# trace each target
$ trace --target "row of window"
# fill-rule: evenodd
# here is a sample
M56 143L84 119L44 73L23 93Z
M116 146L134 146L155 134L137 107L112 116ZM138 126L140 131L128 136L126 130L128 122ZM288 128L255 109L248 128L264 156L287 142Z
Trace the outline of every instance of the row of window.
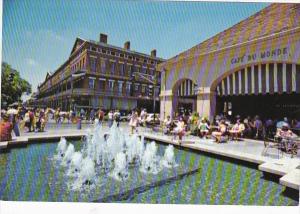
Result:
M157 63L153 60L149 60L149 59L142 58L135 56L123 53L115 52L117 51L107 50L102 48L98 48L93 46L90 46L89 50L101 53L110 55L115 56L122 58L131 60L133 61L146 63L151 64L155 64Z
M132 72L139 72L150 75L154 75L154 70L146 67L143 67L126 64L118 62L112 62L106 59L100 58L102 59L98 60L94 57L90 57L90 68L92 72L96 72L97 70L97 65L98 61L99 61L100 65L100 72L105 73L108 69L112 75L113 74L117 72L122 76L126 74L125 73L126 67L129 72L130 76Z
M108 80L108 91L114 91L115 87L119 93L123 93L123 89L124 81L120 81L108 79L107 82ZM142 84L138 83L134 83L134 90L137 91L141 90L142 93L147 93L147 92L152 94L153 86L151 85ZM99 84L98 88L104 90L105 90L106 80L107 79L99 79ZM96 78L89 78L89 89L95 89L95 84ZM126 93L130 93L132 88L132 83L130 82L125 82L126 85L125 88ZM141 89L140 87L141 84Z

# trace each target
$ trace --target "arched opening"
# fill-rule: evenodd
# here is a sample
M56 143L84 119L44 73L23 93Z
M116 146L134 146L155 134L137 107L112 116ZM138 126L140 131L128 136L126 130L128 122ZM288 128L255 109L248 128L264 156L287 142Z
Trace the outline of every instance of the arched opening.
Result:
M172 91L173 95L173 99L172 106L176 117L176 115L188 114L186 113L192 112L196 110L196 101L197 97L195 93L195 89L197 85L195 84L193 80L189 79L181 79L176 82L174 86Z
M220 114L222 113L230 116L241 115L242 117L258 115L265 119L268 118L275 118L279 119L284 117L295 118L300 118L300 65L297 64L277 62L270 63L252 64L229 72L221 77L212 85L213 89L217 95L216 102L216 114Z

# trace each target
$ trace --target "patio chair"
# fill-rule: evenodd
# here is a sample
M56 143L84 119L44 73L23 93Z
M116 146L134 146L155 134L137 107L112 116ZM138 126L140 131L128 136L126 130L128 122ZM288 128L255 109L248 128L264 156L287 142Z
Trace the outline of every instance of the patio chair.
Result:
M277 149L278 153L278 159L280 156L281 154L281 158L283 156L283 152L284 146L282 142L282 139L278 137L273 136L275 137L271 138L273 137L266 137L265 135L264 140L264 148L262 152L263 157L264 156L268 153L267 152L270 148L274 148Z
M298 151L300 148L300 139L298 136L297 138L291 139L290 138L291 142L289 143L285 143L285 149L288 154L291 154L291 158L292 158L297 155Z

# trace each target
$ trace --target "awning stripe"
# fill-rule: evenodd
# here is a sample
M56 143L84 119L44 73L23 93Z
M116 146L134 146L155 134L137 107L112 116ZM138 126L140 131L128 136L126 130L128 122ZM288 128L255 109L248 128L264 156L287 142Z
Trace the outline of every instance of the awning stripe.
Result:
M275 63L270 64L252 65L251 67L247 67L239 71L233 73L224 78L218 85L216 90L217 90L218 95L223 96L245 94L256 94L254 95L270 93L269 94L279 93L277 94L287 93L289 94L295 92L300 93L300 65L291 64ZM192 82L188 82L191 80L185 80L182 85L182 89L184 95L189 95L190 89L191 91Z

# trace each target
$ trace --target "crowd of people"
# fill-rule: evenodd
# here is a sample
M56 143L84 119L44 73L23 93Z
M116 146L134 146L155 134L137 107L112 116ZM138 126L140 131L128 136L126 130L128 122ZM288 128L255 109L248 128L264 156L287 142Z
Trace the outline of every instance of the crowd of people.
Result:
M49 110L47 109L33 108L17 107L19 108L9 108L6 110L1 110L1 141L11 140L12 136L11 133L14 132L15 136L20 136L20 129L25 129L25 131L30 132L43 132L45 128L46 123L48 119L47 115L48 115Z
M12 139L12 132L16 137L20 136L21 130L24 132L44 132L47 123L51 120L58 125L64 123L70 123L77 124L77 128L81 128L81 123L83 119L88 123L94 123L96 119L100 123L104 123L104 121L107 121L108 128L109 126L110 128L115 120L118 126L121 120L121 114L119 110L110 110L106 111L102 109L95 109L85 110L82 108L76 111L71 110L69 111L63 111L59 108L55 109L47 108L27 108L23 106L21 107L13 108L9 107L7 110L1 109L1 137L0 141L8 141ZM137 110L133 110L132 112L126 120L130 120L130 125L132 128L132 133L140 123L140 118L136 115L138 115ZM147 114L145 109L141 110L142 119L142 123L144 122Z
M297 136L293 131L299 133L300 129L300 121L296 119L289 120L287 117L283 118L283 120L273 119L269 119L263 120L257 115L254 117L247 116L249 117L242 118L238 115L233 118L229 118L223 115L218 115L211 121L204 117L201 117L196 113L190 114L181 115L173 121L169 115L163 122L163 132L166 134L171 134L179 136L179 139L182 139L182 136L189 134L195 135L201 138L206 138L209 136L214 139L218 143L224 142L231 138L233 139L244 138L257 139L262 140L267 137L271 138L282 133L283 132L277 132L286 129L293 133L292 136Z
M244 138L263 139L267 137L280 136L286 139L294 137L295 133L293 131L299 132L300 128L300 121L296 119L283 118L283 120L271 119L262 120L259 116L242 118L238 115L233 118L229 118L223 115L218 115L211 121L204 117L200 117L198 113L183 114L173 119L169 116L162 122L157 115L153 114L154 123L149 119L149 115L145 109L138 110L134 108L126 119L129 123L132 134L137 132L137 126L145 126L150 124L162 126L163 133L167 135L173 135L175 139L178 135L180 141L182 137L189 134L205 138L211 137L218 143L226 142L230 138L235 139ZM121 118L121 114L119 110L112 110L106 111L102 109L93 109L87 110L81 109L76 112L72 110L65 112L61 111L60 108L55 109L47 108L31 108L19 107L15 109L11 108L1 111L1 141L6 141L11 140L11 133L14 132L15 136L20 136L20 129L29 132L43 132L47 123L50 119L54 120L56 124L63 123L67 120L67 123L80 123L81 129L81 120L85 120L92 123L97 120L100 124L107 120L107 126L111 127L114 121L119 125Z

